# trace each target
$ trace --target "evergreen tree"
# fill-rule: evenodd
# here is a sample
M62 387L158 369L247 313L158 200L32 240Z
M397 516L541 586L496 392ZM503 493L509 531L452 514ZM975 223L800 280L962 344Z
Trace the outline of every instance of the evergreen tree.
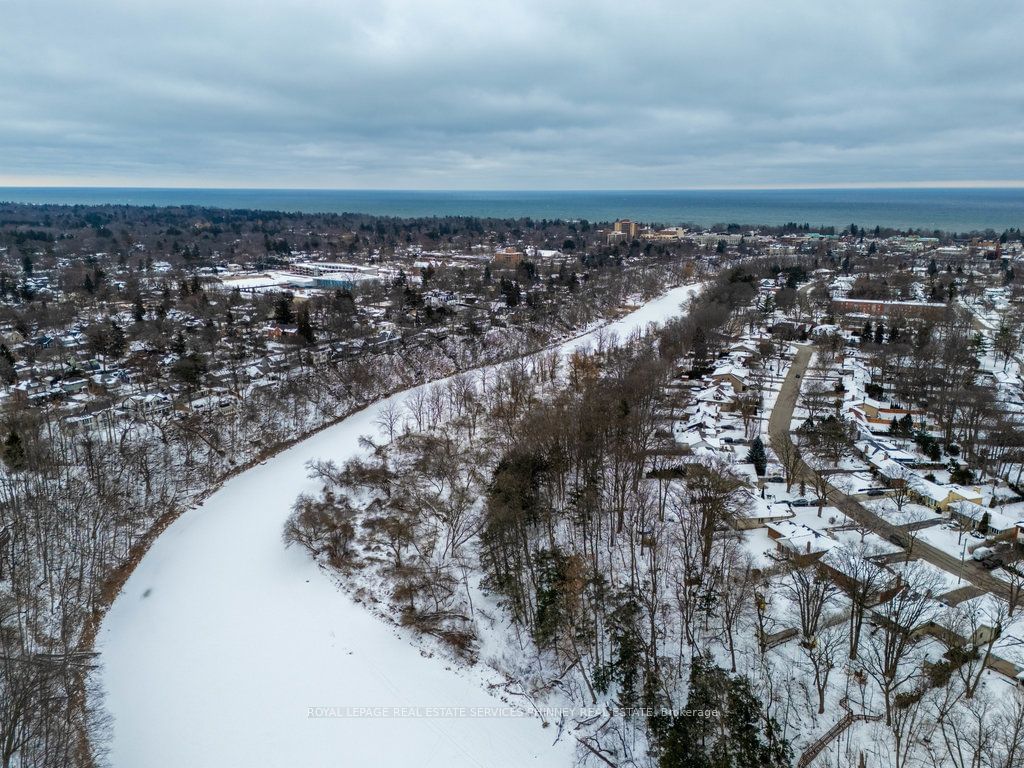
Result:
M753 464L756 472L758 476L764 476L767 466L767 455L764 444L760 436L753 441L746 460Z
M518 283L503 276L500 282L500 290L504 297L508 307L515 307L519 305L521 298L521 292Z
M21 437L19 433L12 431L8 435L3 444L2 449L2 458L7 467L12 471L17 471L25 467L25 453Z
M199 354L193 353L180 358L171 365L170 374L184 384L189 395L202 384L202 380L208 369L205 357Z
M309 319L309 311L307 306L303 305L299 313L297 323L297 330L298 334L308 346L314 344L316 340L314 332Z
M15 369L15 359L13 355L5 344L0 343L0 380L6 385L13 385L17 380L17 373Z
M707 658L696 655L691 666L689 699L686 708L690 714L659 715L651 725L660 750L659 765L663 768L788 768L792 762L792 749L786 741L778 737L778 727L773 718L767 718L746 677L728 674Z
M275 304L274 311L274 320L279 325L290 325L294 322L295 318L293 310L291 297L287 295L282 295Z
M1004 371L1010 359L1018 345L1018 340L1015 335L1012 328L1004 322L1001 323L993 340L993 346L994 350L1004 357Z
M513 450L502 458L495 469L487 494L481 538L482 549L481 558L486 574L485 584L504 597L516 620L529 623L532 618L532 605L527 593L527 587L530 552L523 548L540 519L544 505L541 489L543 479L548 471L547 462L541 454L524 450Z
M124 353L126 349L126 340L123 330L111 319L107 340L106 354L116 359L121 357Z
M692 348L693 360L692 371L697 372L701 371L706 367L709 350L707 339L704 329L699 326L695 330L692 339Z
M357 310L354 298L351 292L339 290L333 294L330 306L331 313L341 316L346 326L351 325L353 319L356 314Z
M641 614L640 606L635 595L628 592L622 596L618 605L608 618L612 652L611 660L595 671L594 680L595 687L602 693L606 693L613 682L619 685L617 703L620 708L638 707L640 700L641 671L644 665L643 643L638 630Z
M557 547L541 550L534 556L533 561L537 574L537 585L535 590L536 604L536 613L534 631L534 637L539 647L547 647L551 645L565 624L567 618L563 603L564 593L563 586L568 577L568 557Z

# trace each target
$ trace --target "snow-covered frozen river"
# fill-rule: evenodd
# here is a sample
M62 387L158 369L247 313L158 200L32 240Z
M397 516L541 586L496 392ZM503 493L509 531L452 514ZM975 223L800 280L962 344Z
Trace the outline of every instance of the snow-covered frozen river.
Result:
M576 746L570 737L553 746L556 733L533 718L310 718L311 707L500 707L502 702L487 692L473 672L454 673L441 659L425 657L395 630L340 592L330 576L317 568L304 550L282 545L282 526L299 491L315 489L306 475L305 462L316 457L343 461L359 452L358 436L373 433L382 404L378 402L230 480L200 506L187 511L160 536L133 573L103 622L97 641L107 707L114 719L110 761L114 768L196 768L354 766L569 766ZM673 316L697 288L681 286L607 327L623 338L633 329ZM561 345L566 353L593 342L593 333ZM412 390L393 396L400 401Z

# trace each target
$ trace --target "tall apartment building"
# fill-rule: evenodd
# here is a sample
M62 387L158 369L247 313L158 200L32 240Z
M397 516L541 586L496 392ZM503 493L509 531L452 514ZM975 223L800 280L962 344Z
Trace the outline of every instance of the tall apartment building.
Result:
M639 237L640 229L640 225L636 222L626 219L622 220L618 220L614 222L614 231L626 234L631 239L636 239Z

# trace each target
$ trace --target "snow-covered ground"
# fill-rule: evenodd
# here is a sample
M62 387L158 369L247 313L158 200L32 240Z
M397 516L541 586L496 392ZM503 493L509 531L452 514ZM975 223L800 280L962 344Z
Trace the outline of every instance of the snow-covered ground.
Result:
M98 674L114 719L110 761L115 768L261 766L472 766L571 765L576 744L570 735L559 735L530 716L471 717L481 709L510 706L484 687L490 680L482 670L456 671L439 658L422 654L405 635L348 598L301 548L284 549L281 530L298 492L315 490L315 482L307 478L306 461L328 455L340 462L360 452L359 435L376 433L380 402L233 478L201 505L185 513L162 534L139 564L105 618L97 643L102 667ZM697 287L676 288L607 327L623 339L633 330L675 315ZM415 714L429 714L424 708L465 708L454 717L356 716L352 708L419 708ZM567 353L593 343L595 332L560 346Z

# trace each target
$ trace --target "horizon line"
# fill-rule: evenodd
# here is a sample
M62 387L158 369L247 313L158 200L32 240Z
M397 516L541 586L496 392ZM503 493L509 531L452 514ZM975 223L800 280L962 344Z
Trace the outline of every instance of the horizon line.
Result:
M1024 180L919 181L822 183L719 185L668 187L566 187L562 188L488 187L387 187L369 186L365 187L295 186L244 186L231 184L220 186L198 186L181 184L163 185L112 184L106 183L14 183L0 179L0 189L73 190L208 191L323 192L349 192L502 193L671 192L726 191L834 191L857 190L949 190L1024 189Z

